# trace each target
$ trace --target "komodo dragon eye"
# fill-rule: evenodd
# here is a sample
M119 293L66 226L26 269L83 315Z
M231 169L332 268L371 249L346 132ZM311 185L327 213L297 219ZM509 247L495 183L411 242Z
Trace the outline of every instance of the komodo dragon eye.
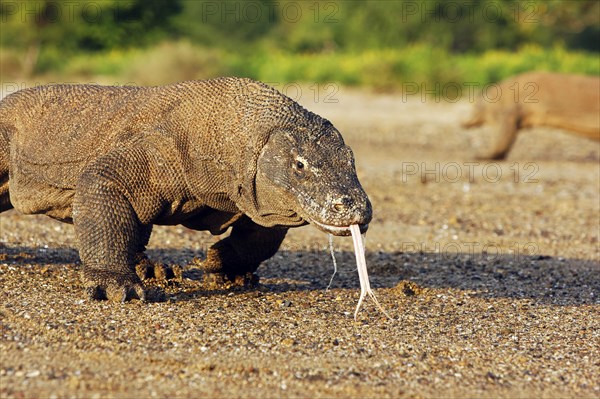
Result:
M292 163L292 167L296 176L299 178L305 178L306 176L307 169L305 163L299 159L295 159Z

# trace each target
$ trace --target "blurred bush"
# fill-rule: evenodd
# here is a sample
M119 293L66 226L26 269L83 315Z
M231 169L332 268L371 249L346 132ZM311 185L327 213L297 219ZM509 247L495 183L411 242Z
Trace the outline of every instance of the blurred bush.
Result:
M448 83L486 85L516 74L531 70L542 70L596 75L600 75L600 64L598 57L584 52L567 51L561 47L547 49L534 45L525 46L516 51L492 50L479 54L455 54L443 49L422 45L412 45L397 50L377 49L356 53L332 53L294 54L281 52L273 53L268 56L257 57L248 62L238 58L237 64L227 66L238 75L250 76L269 82L284 82L299 81L323 83L336 81L346 85L366 85L380 90L399 89L409 83L423 85L429 90L436 90L436 82L441 90Z
M493 82L515 73L536 69L599 74L600 28L600 1L526 1L484 0L464 2L426 1L323 1L259 0L255 1L131 0L72 1L68 0L7 0L0 3L0 65L3 79L41 77L73 80L107 76L141 84L158 84L170 81L233 74L280 82L300 81L313 82L335 81L350 85L366 85L382 89L397 89L405 82Z

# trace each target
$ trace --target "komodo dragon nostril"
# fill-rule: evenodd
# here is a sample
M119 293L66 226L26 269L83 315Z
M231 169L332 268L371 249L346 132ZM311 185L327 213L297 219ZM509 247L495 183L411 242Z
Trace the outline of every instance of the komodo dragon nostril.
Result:
M332 205L334 210L335 211L340 213L346 210L346 205L342 203L336 203Z
M340 213L348 211L348 209L350 209L352 202L351 198L346 197L342 197L336 199L332 206L334 212Z

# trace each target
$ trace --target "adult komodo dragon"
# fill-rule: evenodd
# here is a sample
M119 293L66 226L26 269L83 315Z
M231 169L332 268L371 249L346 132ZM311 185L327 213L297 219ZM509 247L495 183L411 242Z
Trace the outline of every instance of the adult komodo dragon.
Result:
M242 78L219 78L205 81L189 81L161 87L112 87L93 85L51 85L22 90L8 96L0 102L0 212L13 208L25 214L45 214L60 221L73 223L83 264L83 281L89 294L96 299L126 300L135 297L145 299L148 292L135 271L136 260L145 250L153 225L181 225L222 235L231 226L231 234L209 248L204 266L207 273L218 273L230 279L256 271L260 263L276 253L289 228L312 223L323 231L337 235L348 235L350 224L358 224L365 232L372 217L371 203L357 178L352 152L333 125L265 84Z
M475 106L473 116L462 125L468 128L489 124L493 128L495 135L492 147L477 155L481 159L504 159L510 150L520 129L543 126L556 128L595 140L600 140L600 79L596 77L544 72L529 72L510 78L500 83L487 97L481 95Z

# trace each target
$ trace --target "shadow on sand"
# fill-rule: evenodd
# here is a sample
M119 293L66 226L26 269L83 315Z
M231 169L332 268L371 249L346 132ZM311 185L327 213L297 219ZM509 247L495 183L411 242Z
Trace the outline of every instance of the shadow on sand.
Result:
M557 305L580 305L600 303L600 261L550 257L542 255L528 256L469 254L462 253L444 254L429 252L367 252L367 262L372 288L393 288L402 280L408 280L427 288L448 288L471 291L477 296L491 298L531 299L540 304ZM325 251L289 251L283 250L262 264L258 271L261 281L260 289L277 292L309 290L326 290L334 268L329 254ZM0 263L12 265L61 265L81 267L77 251L72 248L11 246L0 244ZM359 289L359 284L353 252L341 251L336 253L338 271L331 285L333 289ZM154 261L185 266L195 257L202 258L204 254L200 251L158 248L147 250L148 256ZM184 267L184 277L191 280L201 280L202 272L196 268ZM198 290L184 297L191 298L195 295L219 295L230 291L222 290Z

